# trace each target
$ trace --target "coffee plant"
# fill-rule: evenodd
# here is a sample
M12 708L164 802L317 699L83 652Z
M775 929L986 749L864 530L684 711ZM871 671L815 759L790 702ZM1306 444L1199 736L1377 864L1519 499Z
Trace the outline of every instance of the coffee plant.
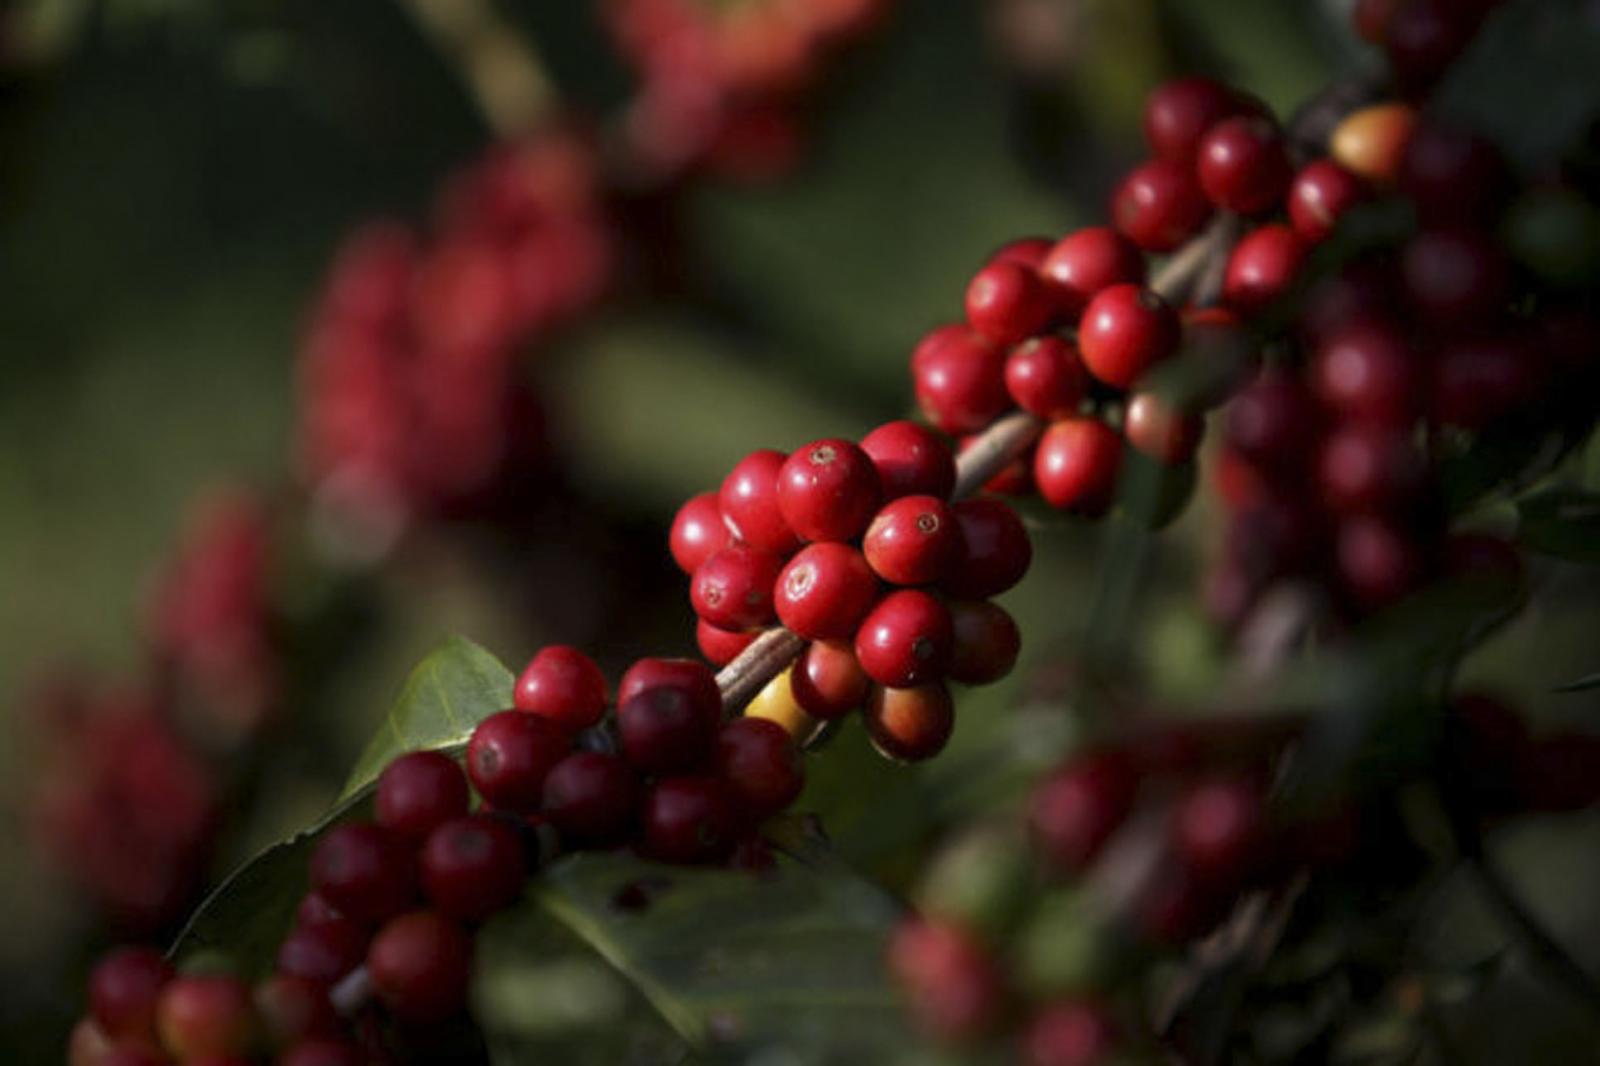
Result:
M899 7L880 0L604 0L590 29L615 50L629 86L601 116L562 100L529 31L486 2L403 4L478 104L495 141L438 187L426 222L367 222L343 238L310 304L295 365L293 473L280 488L208 496L150 590L136 680L112 687L63 671L29 698L46 751L24 801L38 844L96 906L104 951L82 969L69 1063L663 1062L1210 1063L1592 1062L1600 1022L1600 963L1579 920L1553 921L1521 840L1545 831L1547 852L1590 845L1574 823L1600 801L1600 732L1535 717L1473 670L1510 631L1544 635L1556 603L1588 600L1600 537L1593 428L1600 409L1600 18L1581 0L1382 0L1333 5L1350 69L1290 110L1276 112L1243 77L1142 79L1142 161L1100 183L1101 214L1064 233L987 232L991 253L942 285L949 313L907 351L902 413L856 435L826 425L731 443L740 457L645 532L602 533L607 508L555 441L562 372L617 307L699 302L727 314L724 293L696 291L688 223L711 189L777 182L808 164L829 103L849 102L852 54L894 46ZM505 560L568 523L630 609L673 563L675 643L639 658L628 626L604 621L521 650L510 667L467 636L449 637L412 670L324 812L218 878L214 856L313 712L326 713L388 582L425 572L440 552L498 557L490 584L508 608L558 620L591 590ZM1047 32L1105 5L986 3L1041 129L1054 122L1039 64L1090 64ZM1196 677L1175 685L1151 661L1158 640L1198 642ZM659 395L667 425L725 420L716 397ZM1043 631L1015 603L1031 586L1049 610L1088 620ZM1594 673L1539 682L1581 704L1600 683ZM1196 566L1162 565L1165 543L1200 542ZM1596 871L1557 863L1589 908ZM1188 609L1189 628L1161 630L1163 603Z

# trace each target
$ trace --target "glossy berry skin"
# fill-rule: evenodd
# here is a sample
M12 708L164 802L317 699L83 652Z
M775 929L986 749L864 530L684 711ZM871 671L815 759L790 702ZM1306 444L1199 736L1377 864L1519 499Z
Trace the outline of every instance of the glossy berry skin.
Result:
M367 931L348 918L335 918L311 924L300 923L280 944L275 959L275 965L279 972L331 985L347 974L360 963L366 952L368 944Z
M1343 418L1394 425L1404 425L1416 416L1423 375L1405 337L1391 324L1376 319L1353 323L1330 334L1316 350L1310 370L1311 385L1319 401Z
M221 975L179 975L168 982L160 997L157 1010L160 1040L168 1051L183 1061L243 1054L249 1045L255 1026L251 990L237 978Z
M843 439L822 439L805 445L793 452L779 471L778 494L779 509L787 525L804 540L848 542L860 534L878 506L881 491L876 469L870 457L856 445Z
M736 465L724 481L719 493L719 505L726 524L735 536L754 549L784 555L799 547L799 538L784 521L778 502L778 475L787 457L783 452L766 449L750 453Z
M1071 875L1084 872L1132 809L1139 781L1131 760L1118 751L1080 756L1054 772L1035 791L1029 805L1030 830L1053 867Z
M943 676L951 654L954 634L948 609L932 595L916 589L902 589L886 594L862 621L855 638L856 658L868 676L881 685L901 688L936 680Z
M1026 1066L1094 1066L1111 1060L1117 1047L1117 1030L1103 1010L1092 1004L1077 1000L1064 1000L1047 1005L1032 1017L1023 1036L1022 1063Z
M830 720L842 717L863 704L867 697L871 681L856 659L852 643L848 641L813 641L805 649L796 663L790 676L791 694L803 711L812 717L821 720Z
M954 705L947 687L940 681L909 687L873 686L863 713L864 721L873 746L887 758L902 762L922 761L936 756L947 744L954 728Z
M1118 388L1129 388L1151 367L1175 353L1180 339L1179 320L1170 307L1153 291L1130 283L1103 289L1090 303L1081 321L1078 341L1080 354L1087 369L1099 381Z
M1242 781L1220 780L1199 784L1180 799L1174 811L1171 831L1174 848L1191 872L1204 882L1236 882L1247 874L1256 857L1255 853L1263 838L1264 810L1259 790L1252 784Z
M1211 207L1195 177L1193 167L1173 160L1157 159L1141 164L1127 174L1114 192L1110 211L1116 228L1144 251L1157 253L1171 252L1197 233L1210 215Z
M421 839L441 823L467 813L470 799L466 776L454 759L439 751L416 751L393 759L379 776L375 802L376 821L384 828L414 839Z
M1340 427L1327 437L1320 453L1317 476L1324 503L1335 511L1347 513L1398 508L1415 499L1423 489L1426 476L1425 462L1408 433L1381 425L1350 423Z
M989 601L952 601L948 605L952 620L954 640L948 675L951 680L970 685L990 684L1008 675L1014 667L1021 645L1020 631L1010 614L1003 608Z
M783 566L782 556L756 550L744 544L734 544L715 553L696 570L691 581L690 596L692 606L699 618L722 629L736 630L757 627L768 623L774 615L773 586Z
M381 922L411 905L416 894L416 872L410 843L404 838L371 823L347 822L328 831L317 844L310 862L310 881L313 888L343 913L357 921L371 923Z
M650 857L665 862L683 864L712 862L725 857L735 844L741 825L733 793L723 781L714 777L668 777L655 784L647 794L642 813L642 851Z
M97 962L90 974L88 984L89 1011L100 1030L113 1041L153 1041L155 1037L157 1004L164 986L173 977L174 969L157 950L138 947L122 947L109 952Z
M1176 410L1155 393L1136 393L1131 396L1124 417L1124 433L1129 444L1141 452L1166 465L1182 464L1193 458L1204 432L1204 421L1200 416Z
M746 817L754 822L787 808L800 794L805 780L799 750L787 730L775 722L763 718L741 717L724 724L716 738L716 772L735 794Z
M1007 391L1018 407L1037 417L1048 419L1069 416L1076 413L1088 393L1090 381L1077 350L1061 337L1047 336L1032 339L1015 348L1006 358L1004 375Z
M1405 150L1398 175L1399 188L1414 205L1420 219L1427 225L1454 224L1486 224L1492 221L1508 199L1512 184L1510 170L1496 146L1485 138L1426 121L1415 129Z
M626 839L633 824L639 789L636 774L622 758L606 753L581 751L570 754L553 768L545 779L543 811L566 841L574 845L597 846L616 844Z
M1047 237L1025 237L1008 242L997 249L987 258L986 264L1011 263L1037 272L1054 243Z
M940 580L960 551L959 531L949 506L939 499L929 496L906 496L890 502L874 517L863 540L862 553L873 572L890 584L905 585L931 584Z
M935 431L911 421L899 420L880 425L861 440L860 447L871 459L878 473L882 497L886 501L907 495L931 495L942 499L948 498L954 486L956 472L954 458L948 445Z
M597 724L604 715L608 696L606 680L598 665L579 649L565 645L553 645L538 651L521 675L514 691L514 705L516 709L546 717L573 734Z
M521 840L506 820L478 813L458 818L439 826L429 835L421 851L419 863L425 892L434 909L461 922L479 922L507 906L520 895L527 872L527 862Z
M1201 141L1196 168L1200 186L1211 203L1222 209L1245 215L1259 214L1277 208L1287 191L1292 175L1285 142L1277 125L1268 118L1240 116L1219 123L1208 131Z
M1225 430L1228 443L1239 454L1260 469L1287 474L1297 472L1315 444L1317 433L1317 412L1314 403L1297 376L1270 370L1256 379L1233 400L1226 413Z
M1060 314L1070 320L1075 320L1098 291L1116 283L1142 283L1145 279L1145 261L1139 246L1123 234L1108 226L1085 227L1064 237L1051 248L1038 269Z
M921 918L907 918L897 926L890 941L887 966L905 992L919 1028L941 1040L955 1042L976 1038L995 1026L1005 1007L1005 989L1000 970L979 942L956 924Z
M1341 522L1336 535L1336 565L1341 589L1353 606L1367 611L1393 604L1417 587L1425 574L1425 560L1420 546L1411 532L1391 519L1376 515L1361 515Z
M547 719L518 711L505 711L490 716L478 724L469 740L466 759L467 773L474 787L485 801L502 810L531 811L537 807L544 774L571 749L572 735Z
M842 639L851 635L878 596L878 582L862 553L847 545L839 543L818 543L809 545L794 556L777 577L775 594L778 617L787 628L807 639Z
M253 1000L257 1015L267 1036L274 1046L280 1046L318 1035L330 1035L338 1031L339 1019L330 1002L326 983L292 975L277 973L258 983L254 991Z
M406 1024L427 1025L451 1019L465 1008L471 975L473 948L471 936L453 921L434 911L418 910L391 919L376 935L368 954L367 967L377 997L396 1019Z
M1035 455L1034 479L1041 497L1053 507L1091 517L1103 515L1114 503L1117 478L1122 456L1122 440L1115 430L1096 417L1064 419L1052 424L1040 438Z
M1242 109L1237 94L1222 84L1206 77L1187 77L1169 81L1157 87L1147 98L1143 115L1143 129L1147 143L1156 156L1184 163L1193 162L1204 135L1219 122L1238 113Z
M670 551L677 565L687 574L692 574L708 557L732 542L732 533L723 519L718 493L706 492L693 497L682 505L675 515L671 528L669 540Z
M1031 542L1017 512L1003 501L977 498L958 501L950 506L960 534L960 551L941 586L953 596L965 599L985 599L1007 591L1018 583L1026 573L1032 558Z
M793 666L785 669L765 685L746 705L742 713L743 717L760 719L772 722L782 728L797 745L805 745L816 735L822 723L803 709L795 697L792 681L794 670Z
M1365 191L1360 179L1331 160L1319 159L1308 164L1297 173L1291 184L1288 196L1288 213L1295 233L1306 242L1317 243L1330 236L1340 218L1365 198Z
M1247 314L1256 314L1289 292L1308 251L1306 243L1292 227L1274 223L1259 227L1242 238L1229 257L1224 277L1223 298L1227 305Z
M620 705L617 717L624 756L633 767L644 773L672 773L693 769L704 763L720 714L720 706L710 714L683 690L669 687L647 688Z
M1426 321L1455 329L1487 321L1500 314L1508 298L1509 269L1504 252L1493 236L1484 231L1465 228L1443 228L1423 231L1410 240L1402 253L1401 272L1409 305Z
M1334 161L1360 178L1381 187L1392 187L1398 179L1403 159L1418 122L1414 108L1402 103L1386 103L1363 108L1345 116L1329 137L1329 151Z
M696 643L703 657L714 666L722 667L733 661L740 654L760 635L760 631L755 629L739 631L721 629L700 617L696 624Z
M993 344L1006 348L1018 343L1047 326L1053 314L1052 299L1036 271L1013 262L996 262L983 266L971 280L965 293L965 310L968 323L981 336Z
M1008 408L1009 401L1004 382L1004 352L980 338L964 325L949 325L934 330L920 341L913 352L911 366L915 394L920 408L929 421L944 432L957 435L981 430Z
M721 697L714 673L702 663L691 659L648 657L637 660L623 675L618 685L617 700L619 706L647 689L661 687L681 690L708 721L714 722L721 717Z

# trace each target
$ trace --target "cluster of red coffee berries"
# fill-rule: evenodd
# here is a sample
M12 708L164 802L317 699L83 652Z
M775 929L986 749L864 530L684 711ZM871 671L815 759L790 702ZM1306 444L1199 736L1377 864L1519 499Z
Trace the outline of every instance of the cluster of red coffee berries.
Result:
M864 36L886 16L892 0L738 0L732 3L709 0L610 0L603 6L607 24L623 54L636 68L640 84L624 117L623 136L634 166L651 176L672 177L700 166L731 177L760 179L787 172L796 163L803 145L799 99L818 79L827 55Z
M300 360L300 459L321 511L358 522L354 527L381 544L416 516L482 511L507 489L515 474L536 466L546 449L538 399L517 371L520 351L591 305L610 281L613 256L593 152L578 136L554 132L498 146L447 183L437 203L434 231L425 242L404 224L382 222L357 231L343 245L313 316Z
M945 746L955 719L946 679L973 685L990 683L1010 673L1020 646L1020 634L1009 613L988 599L1016 585L1030 565L1032 548L1020 519L1007 504L989 497L952 501L957 469L950 448L937 433L909 421L894 421L874 429L859 444L843 439L815 440L787 454L773 450L754 451L735 465L717 493L698 494L679 510L670 533L673 556L691 578L690 599L698 618L697 639L708 660L723 666L777 621L810 644L757 707L788 723L802 743L816 727L862 707L873 743L889 758L928 759ZM790 702L799 713L774 710Z

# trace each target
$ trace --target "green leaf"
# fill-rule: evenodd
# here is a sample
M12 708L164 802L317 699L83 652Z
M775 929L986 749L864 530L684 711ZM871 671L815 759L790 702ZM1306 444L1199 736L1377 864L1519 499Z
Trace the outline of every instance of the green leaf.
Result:
M484 930L476 994L481 1022L493 1046L514 1026L528 1039L525 1011L496 1009L522 1001L506 992L507 983L529 983L527 950L508 950L505 945L539 945L550 922L565 928L649 1003L687 1046L702 1052L750 1051L781 1045L795 1062L884 1061L909 1040L900 1007L882 964L885 940L898 915L896 905L875 886L832 863L816 865L784 855L768 873L669 867L617 853L576 855L555 863L532 884L523 905L495 917ZM650 1040L650 1033L621 1033L631 1022L625 999L616 989L605 993L613 1005L587 1021L610 1030L609 1039ZM605 983L592 972L584 977L598 989ZM559 1016L549 1036L560 1035Z
M1558 489L1536 494L1518 501L1519 522L1518 543L1530 550L1579 563L1600 564L1600 494Z
M1557 693L1577 693L1600 688L1600 673L1593 673L1556 687L1550 691Z
M491 653L465 638L453 637L429 655L412 671L398 698L348 777L340 799L349 798L370 784L393 758L406 752L426 748L449 748L464 745L479 721L511 706L514 677Z

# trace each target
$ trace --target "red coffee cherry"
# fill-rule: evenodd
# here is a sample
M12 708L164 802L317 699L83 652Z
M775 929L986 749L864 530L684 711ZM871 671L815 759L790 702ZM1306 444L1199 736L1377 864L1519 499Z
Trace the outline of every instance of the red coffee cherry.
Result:
M922 412L939 429L952 434L975 432L985 427L1008 408L1009 400L1004 383L1004 353L979 337L964 325L950 325L936 329L924 337L913 352L911 366L915 393Z
M895 929L889 944L888 967L905 991L919 1028L940 1039L952 1042L970 1040L993 1028L1002 1017L1006 995L1000 969L977 941L956 925L922 918L906 918Z
M778 476L786 458L783 452L766 449L750 453L736 465L724 481L719 494L720 510L728 527L734 535L756 550L785 555L799 547L799 538L784 521L778 502Z
M721 717L721 696L714 673L704 664L691 659L648 657L637 660L623 675L618 685L617 696L618 707L646 689L662 687L681 690L709 722L715 723Z
M682 689L670 687L651 687L643 690L620 705L617 716L623 752L629 763L644 773L673 773L696 768L704 762L720 716L720 700L712 714Z
M299 925L280 943L274 964L279 972L330 985L341 979L361 962L367 950L368 938L366 931L354 921L341 917Z
M887 423L873 430L861 442L860 447L871 459L878 473L884 501L907 495L932 495L946 500L953 489L956 475L954 459L947 443L932 430L913 422L902 420Z
M1239 116L1220 122L1209 130L1201 141L1197 163L1198 182L1211 203L1222 209L1245 215L1259 214L1272 210L1282 202L1292 176L1286 145L1278 126L1271 119L1258 116Z
M709 557L732 541L732 534L723 518L718 493L707 492L696 495L682 505L675 515L670 532L669 544L672 556L684 573L691 574Z
M854 443L837 438L811 442L792 453L779 472L778 493L779 508L787 525L804 540L849 542L861 533L877 507L881 489L872 459Z
M1344 513L1389 509L1399 507L1416 498L1423 488L1426 476L1426 462L1407 432L1380 425L1351 423L1340 427L1325 440L1319 460L1318 477L1324 502L1332 509Z
M318 1037L297 1042L286 1050L277 1060L277 1066L361 1066L368 1061L364 1052L354 1044L334 1038Z
M647 793L642 814L643 837L640 848L650 857L664 862L686 864L713 862L726 857L732 849L741 827L732 793L724 782L715 777L668 777L656 783Z
M1429 120L1418 126L1409 141L1401 163L1398 184L1425 224L1489 224L1504 206L1512 187L1512 178L1506 162L1492 142L1468 132L1455 130Z
M1044 419L1066 417L1076 414L1088 392L1090 380L1077 351L1070 343L1058 337L1048 336L1032 339L1017 347L1007 356L1004 371L1006 387L1013 401L1025 411Z
M410 845L402 838L376 825L364 822L347 822L328 831L317 844L310 861L310 881L313 889L353 920L369 923L380 922L412 905L416 895L416 873Z
M1536 352L1522 337L1508 333L1489 332L1459 337L1444 343L1435 355L1433 371L1431 415L1437 423L1468 429L1480 429L1515 410L1519 406L1535 397L1544 380L1545 369Z
M553 645L543 649L534 656L520 677L514 695L514 705L517 709L546 717L573 734L596 724L604 717L607 699L607 685L604 675L596 663L577 648L565 645Z
M459 765L450 757L438 751L416 751L393 759L379 776L375 802L376 820L385 828L414 839L425 837L437 825L467 812L470 801L467 781Z
M741 631L724 630L711 624L699 617L696 624L696 641L702 656L709 662L718 667L725 666L739 656L761 633L756 629Z
M1117 1029L1101 1008L1091 1003L1069 999L1049 1004L1036 1013L1029 1022L1023 1038L1022 1060L1025 1066L1091 1066L1112 1060L1118 1045Z
M807 546L788 563L776 580L776 603L779 618L787 628L807 639L840 639L850 636L872 605L878 593L878 583L864 556L854 548L838 543L815 543Z
M1131 811L1139 782L1131 761L1123 752L1103 752L1078 756L1051 774L1035 791L1030 802L1029 819L1030 829L1052 865L1066 874L1076 874L1085 870Z
M1216 124L1242 111L1238 95L1228 87L1206 77L1187 77L1169 81L1156 88L1147 98L1143 116L1143 130L1148 144L1155 156L1190 164L1195 158L1204 135Z
M1053 310L1051 297L1035 270L1012 262L995 262L982 267L972 279L966 291L965 308L968 324L981 336L995 345L1009 347L1042 330L1050 321Z
M787 730L777 723L764 718L743 717L724 724L716 740L716 763L718 775L733 791L749 821L759 821L788 807L800 794L804 781L800 754Z
M1419 585L1425 573L1425 561L1420 547L1411 531L1390 519L1375 515L1360 515L1339 524L1336 541L1336 566L1342 589L1354 606L1370 611L1397 602Z
M902 585L929 584L940 580L960 551L959 530L949 507L940 499L930 496L906 496L890 502L873 519L863 540L863 554L872 571L889 583Z
M1504 251L1490 233L1469 229L1436 229L1420 232L1408 242L1401 256L1401 272L1408 301L1414 312L1429 322L1457 330L1494 319L1502 312L1508 298L1510 275Z
M1051 248L1039 267L1040 274L1062 316L1074 321L1098 292L1114 284L1126 283L1143 284L1147 265L1138 245L1109 226L1094 226L1078 230L1064 237Z
M1400 88L1409 94L1421 96L1430 88L1467 46L1477 28L1478 15L1467 5L1451 0L1408 0L1397 7L1387 24L1384 43L1390 67Z
M602 752L579 751L571 753L553 768L545 779L543 811L565 841L578 846L602 846L620 843L626 839L633 825L639 790L636 775L620 757Z
M472 965L473 945L471 936L453 921L433 911L418 910L393 918L378 932L368 953L367 966L374 990L385 1007L402 1023L425 1025L446 1021L465 1009Z
M1380 46L1387 35L1388 24L1395 11L1406 0L1356 0L1351 17L1353 26L1358 36L1369 43Z
M1243 390L1228 407L1225 425L1226 440L1235 451L1260 469L1284 475L1297 474L1314 446L1318 432L1316 407L1296 375L1268 370Z
M505 711L489 716L475 728L468 744L466 766L473 785L485 801L500 809L526 812L537 809L545 774L571 749L571 735L546 719L518 711Z
M290 1045L306 1038L337 1033L340 1019L330 1003L327 983L278 972L257 984L252 998L256 1013L267 1036L274 1046Z
M1406 340L1393 326L1380 320L1357 321L1330 334L1316 350L1311 368L1312 387L1321 401L1342 417L1402 426L1416 417L1422 376Z
M322 896L318 893L312 891L306 893L301 899L296 909L295 920L298 925L309 925L328 921L345 920L345 916Z
M1113 387L1126 388L1132 385L1152 366L1175 354L1180 338L1179 320L1170 307L1153 291L1129 283L1105 288L1090 302L1081 322L1078 343L1084 364L1095 378Z
M1008 242L997 249L986 260L986 264L1005 263L1012 263L1035 271L1039 269L1054 243L1049 237L1024 237Z
M1127 174L1114 192L1110 213L1117 229L1145 251L1156 253L1171 252L1198 233L1210 214L1211 208L1195 176L1193 167L1173 160L1159 159L1143 163Z
M1066 419L1052 424L1040 439L1035 455L1034 477L1041 497L1053 507L1092 517L1104 514L1113 504L1122 453L1122 440L1115 430L1093 417Z
M937 755L947 744L954 727L954 706L947 687L940 681L909 687L889 687L877 685L872 688L864 712L864 720L873 746L888 759L904 762L922 761Z
M1171 829L1174 848L1193 875L1203 882L1236 883L1248 875L1264 836L1264 811L1260 791L1252 784L1244 781L1218 780L1198 784L1180 799L1174 811Z
M1275 223L1259 227L1242 238L1229 257L1225 273L1223 297L1227 304L1245 314L1258 313L1287 293L1295 281L1309 248L1291 227Z
M436 910L449 917L468 923L482 921L519 898L527 872L527 862L521 839L506 821L494 816L479 814L454 819L441 825L430 834L421 850L420 865L425 893Z
M734 544L717 552L696 570L691 581L690 597L693 608L700 618L720 628L735 630L763 626L774 617L773 586L783 566L783 558L773 553L755 550L744 544Z
M1204 420L1198 415L1176 410L1154 393L1134 393L1130 398L1124 415L1124 432L1129 443L1141 452L1166 465L1179 465L1192 459L1204 433Z
M122 947L109 952L98 961L91 972L88 983L89 1009L95 1022L106 1037L114 1041L155 1041L157 1004L163 988L173 975L174 969L157 950L139 947Z
M814 718L825 720L840 718L862 705L867 697L871 681L856 659L851 641L812 641L797 661L790 678L791 694L802 710Z
M1014 667L1021 645L1020 631L1010 614L1004 609L989 601L952 601L948 605L952 620L954 640L948 675L952 680L969 685L990 684L1009 674Z
M1388 320L1398 316L1400 284L1397 268L1387 262L1367 260L1351 264L1332 276L1319 280L1309 289L1297 324L1299 331L1312 349L1321 344L1331 335L1361 320L1370 319Z
M1320 159L1308 164L1299 171L1291 184L1288 196L1288 213L1295 233L1306 242L1315 243L1326 239L1333 231L1339 219L1365 198L1365 190L1359 178L1332 160Z
M1006 591L1016 585L1026 573L1032 558L1031 543L1021 520L1010 506L999 500L979 498L955 502L951 507L960 535L961 549L956 562L952 564L942 584L952 596L964 599L986 599Z
M856 658L867 675L882 686L907 687L942 678L949 661L953 642L953 627L948 610L938 599L921 590L901 589L885 595L863 620L855 638Z
M200 1060L209 1056L223 1057L243 1054L249 1046L256 1025L249 988L237 978L223 975L178 975L165 985L158 1003L158 1026L162 1044L168 1052L187 1062Z

